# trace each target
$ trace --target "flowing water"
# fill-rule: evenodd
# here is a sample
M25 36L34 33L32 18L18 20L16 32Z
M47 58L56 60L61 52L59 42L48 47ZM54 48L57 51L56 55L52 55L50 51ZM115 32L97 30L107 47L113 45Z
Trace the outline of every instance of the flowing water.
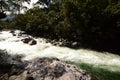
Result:
M46 39L40 38L35 38L36 42L37 40L37 45L32 45L32 46L28 44L26 44L21 41L22 37L15 36L14 37L10 31L1 31L0 34L0 49L5 50L10 54L17 54L24 55L23 60L31 60L38 57L56 57L60 59L65 60L76 62L83 63L92 64L98 67L102 67L113 71L120 71L120 56L105 52L102 53L95 51L83 49L73 49L66 47L53 46L51 43L47 43Z

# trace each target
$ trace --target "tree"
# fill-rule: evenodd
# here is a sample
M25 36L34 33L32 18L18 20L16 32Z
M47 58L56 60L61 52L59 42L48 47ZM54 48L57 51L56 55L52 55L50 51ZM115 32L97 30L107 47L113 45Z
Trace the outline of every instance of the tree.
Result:
M22 9L25 8L26 8L23 4L23 2L25 2L29 3L31 1L29 0L0 0L0 19L6 17L6 16L5 12L8 11L13 12L11 13L16 13L20 11L21 9L22 7Z
M101 50L113 50L120 51L119 48L120 42L119 34L120 36L120 0L40 0L36 3L43 6L42 8L38 7L29 10L23 15L18 15L17 19L15 19L15 24L17 24L18 28L22 28L21 29L38 36L41 37L45 37L54 39L59 38L67 39L68 40L73 42L74 41L79 42L82 47L93 48L97 48Z
M49 8L51 4L61 3L63 1L61 0L39 0L35 3L38 4L39 4L45 7Z

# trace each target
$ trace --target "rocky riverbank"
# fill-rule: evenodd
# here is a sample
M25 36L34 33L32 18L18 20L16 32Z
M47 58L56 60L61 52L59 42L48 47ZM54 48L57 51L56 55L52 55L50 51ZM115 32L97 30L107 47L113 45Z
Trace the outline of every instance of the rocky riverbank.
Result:
M1 64L5 68L9 71L7 73L7 71L2 75L0 76L0 80L91 80L91 76L85 71L76 67L76 66L60 60L56 58L49 58L46 57L42 58L37 58L31 61L18 61L13 64L8 64L8 63L3 65ZM3 68L0 68L0 71L2 71L1 69Z

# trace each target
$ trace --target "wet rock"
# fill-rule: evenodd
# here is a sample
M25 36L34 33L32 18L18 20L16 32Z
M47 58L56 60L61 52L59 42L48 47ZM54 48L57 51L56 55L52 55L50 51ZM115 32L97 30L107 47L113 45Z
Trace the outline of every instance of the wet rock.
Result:
M15 30L11 30L10 33L14 36L16 36Z
M18 36L22 36L26 34L24 31L20 31L18 34Z
M34 45L37 44L37 41L32 38L28 37L21 40L22 41L24 42L22 43L26 43L30 45Z
M27 63L27 66L24 66L24 69L22 65L22 69L17 67L13 67L16 69L20 69L16 72L19 74L11 74L8 80L91 80L91 76L83 70L82 70L71 64L66 63L56 58L40 58L33 60ZM11 71L13 70L12 68Z
M27 37L21 40L22 41L24 42L22 43L28 43L33 39L29 37Z
M28 75L25 75L28 73L26 71L22 73L22 74L10 76L8 80L29 80L28 77ZM33 78L33 80L34 80L34 79Z
M34 38L29 35L27 35L24 31L16 30L11 30L10 32L12 35L18 37L16 38L20 38L20 40L24 43L31 45L36 45L37 43L37 42Z
M16 30L11 30L10 33L12 33L13 36L18 36L21 37L19 36L23 37L21 36L25 34L27 35L24 31Z
M29 45L33 45L37 44L37 41L33 39L29 42Z
M15 31L13 30L11 30L10 33L15 33Z

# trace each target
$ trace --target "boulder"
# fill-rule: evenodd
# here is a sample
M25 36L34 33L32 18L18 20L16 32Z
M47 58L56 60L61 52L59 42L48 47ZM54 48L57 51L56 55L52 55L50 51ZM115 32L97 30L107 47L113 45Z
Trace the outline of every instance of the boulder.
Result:
M24 31L19 31L18 36L22 36L26 34Z
M34 45L37 44L37 41L30 37L28 37L21 40L22 41L24 42L22 43L26 43L30 45Z
M23 43L28 43L32 40L34 40L32 38L28 37L25 38L20 41L23 41Z
M37 41L33 39L29 42L29 45L33 45L37 44Z
M17 30L11 30L10 33L12 33L13 36L19 36L20 37L21 36L22 38L22 35L27 34L23 31Z
M10 33L14 36L16 36L15 30L11 30Z
M22 42L30 45L34 45L37 44L37 41L32 37L28 35L23 31L17 30L11 30L10 33L12 33L13 36L17 36L17 38L23 38L21 40Z
M15 33L15 30L11 30L10 33Z
M23 67L24 66L20 65L11 69L12 72L14 68L16 70L16 74L12 74L8 76L10 76L8 80L91 80L91 76L85 71L76 67L76 66L62 61L56 58L40 58L33 60L27 63L27 65ZM22 66L22 68L17 68L21 66Z

